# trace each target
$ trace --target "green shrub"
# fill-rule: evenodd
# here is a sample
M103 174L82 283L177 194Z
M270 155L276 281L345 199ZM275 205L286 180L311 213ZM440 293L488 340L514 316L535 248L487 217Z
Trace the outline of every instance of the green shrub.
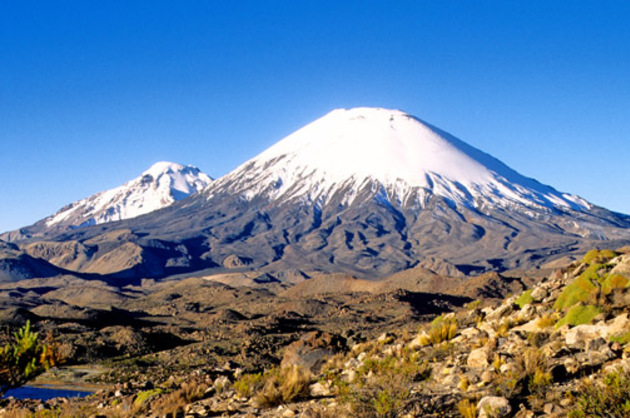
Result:
M518 372L528 378L534 377L537 371L545 371L547 368L547 360L541 349L533 347L528 347L516 355L515 362Z
M501 337L507 337L510 329L511 329L516 325L516 321L512 318L510 317L506 317L508 318L503 318L500 323L496 325L495 330L496 331L498 336Z
M27 321L23 327L13 334L13 338L0 349L0 391L7 388L19 386L25 383L37 375L61 362L62 358L56 342L50 334L43 342L39 339L39 334L32 331L30 321Z
M630 343L630 331L623 334L616 336L614 336L610 338L611 342L617 342L623 345Z
M594 264L589 267L571 283L565 287L561 294L558 297L554 305L555 309L560 310L568 308L580 302L596 302L599 289L594 283L594 281L599 282L601 279L597 273L603 266L599 264Z
M470 310L474 310L479 308L481 304L481 300L476 300L471 302L466 305L466 309Z
M138 393L135 400L134 399L134 404L137 406L143 405L147 400L160 394L163 393L163 390L159 388L154 388L156 389L145 390L147 391L142 391Z
M606 249L604 250L599 250L595 249L589 251L584 257L583 262L584 262L590 265L595 264L599 264L604 263L615 257L620 255L614 251Z
M607 374L604 378L596 381L583 380L577 391L579 396L572 401L573 408L568 415L569 418L603 417L612 418L630 417L630 372L620 370Z
M536 326L540 329L544 329L550 327L556 323L558 319L557 313L549 314L551 313L544 313L537 319L536 324Z
M573 326L585 324L590 324L593 319L602 312L602 309L596 306L590 305L576 305L571 307L565 316L556 324L556 329L566 324L572 325Z
M392 391L388 389L384 389L377 393L376 397L371 402L374 408L374 410L378 416L388 416L398 410L398 405L401 399L406 399L409 395L408 390L398 391L392 393Z
M427 366L418 356L419 355L415 353L408 356L404 355L400 358L393 356L387 356L383 358L367 358L358 369L359 376L375 375L380 376L393 375L410 378L412 381L416 380L418 381L427 379L430 375L430 371Z
M625 289L628 285L628 279L622 275L618 274L607 274L600 282L602 288L602 292L606 295L610 294L613 291L617 289Z
M539 396L542 396L552 383L552 377L551 373L547 369L539 368L534 371L533 375L529 376L528 387L530 392Z
M531 289L524 292L520 295L518 299L516 299L515 304L519 306L522 309L526 304L530 304L533 300L531 294L532 296L532 291Z
M437 345L443 342L448 341L455 337L457 329L457 320L453 317L446 318L443 316L439 316L432 321L428 334L422 334L420 337L420 346L426 346L430 344Z

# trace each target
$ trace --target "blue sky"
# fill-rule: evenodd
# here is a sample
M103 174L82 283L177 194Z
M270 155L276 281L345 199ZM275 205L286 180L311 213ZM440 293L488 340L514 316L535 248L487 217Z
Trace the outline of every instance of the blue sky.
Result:
M402 109L497 157L521 173L614 210L630 214L630 169L630 24L630 1L446 1L273 1L43 1L9 0L0 3L0 160L4 181L0 182L0 231L26 226L58 210L63 205L126 182L160 159L194 165L217 178L302 126L338 107L373 106Z

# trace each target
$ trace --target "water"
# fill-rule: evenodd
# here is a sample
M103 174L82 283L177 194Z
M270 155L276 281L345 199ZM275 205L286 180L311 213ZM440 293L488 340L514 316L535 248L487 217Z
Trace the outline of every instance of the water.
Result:
M65 397L69 398L76 397L85 397L93 392L85 391L59 389L52 387L38 387L22 386L22 387L11 389L6 391L3 397L7 398L12 396L17 399L36 399L45 401L57 397Z

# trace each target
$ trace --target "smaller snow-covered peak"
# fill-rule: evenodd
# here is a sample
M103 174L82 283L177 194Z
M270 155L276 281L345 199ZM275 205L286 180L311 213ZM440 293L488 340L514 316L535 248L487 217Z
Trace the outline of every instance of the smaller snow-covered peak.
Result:
M193 166L162 161L154 164L140 176L116 188L99 193L65 207L54 215L46 219L46 225L51 226L63 223L72 226L81 226L97 224L132 218L167 206L190 195L194 194L202 190L213 181L210 177Z
M196 167L188 165L184 166L176 163L162 161L154 164L147 170L143 172L140 178L145 184L154 181L156 188L169 188L173 196L174 200L179 200L191 194L198 192L209 184L212 180L209 176L202 172Z

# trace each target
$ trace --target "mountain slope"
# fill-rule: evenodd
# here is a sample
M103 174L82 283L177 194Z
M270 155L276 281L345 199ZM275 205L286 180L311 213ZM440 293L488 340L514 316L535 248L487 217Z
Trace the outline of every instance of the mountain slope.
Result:
M43 220L47 227L81 227L132 218L160 209L199 191L211 183L212 179L197 168L192 166L185 166L168 162L157 162L138 177L116 188L102 192L64 207L59 212Z

